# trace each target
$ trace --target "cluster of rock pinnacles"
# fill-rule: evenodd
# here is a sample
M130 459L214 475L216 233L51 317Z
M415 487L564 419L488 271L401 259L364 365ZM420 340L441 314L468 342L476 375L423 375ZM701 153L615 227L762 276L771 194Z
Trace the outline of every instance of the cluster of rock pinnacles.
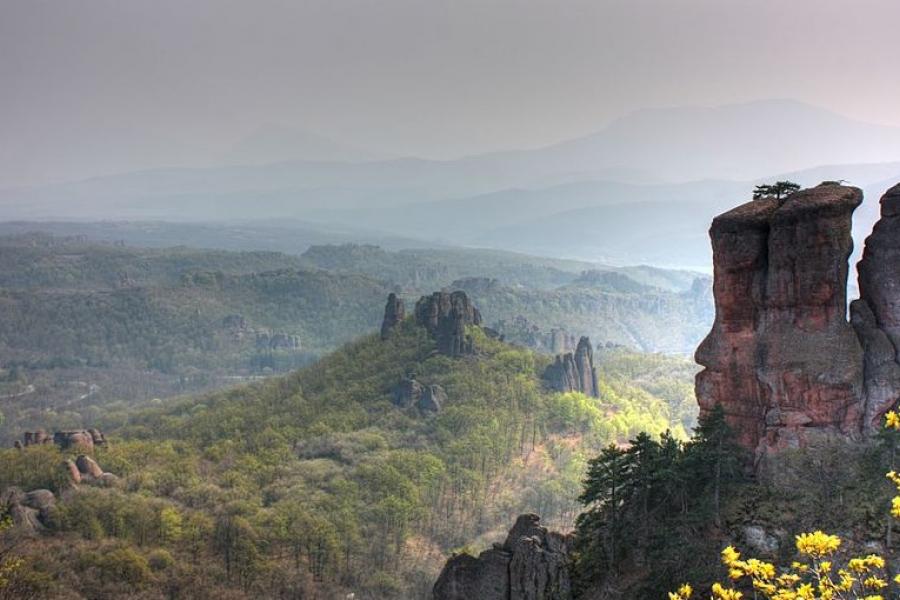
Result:
M696 361L705 368L696 377L696 393L702 414L721 404L739 442L760 460L785 448L803 447L819 439L865 439L880 429L883 416L900 398L900 364L897 353L900 332L900 186L893 187L881 198L881 217L865 243L864 254L858 266L860 298L851 303L847 320L848 259L853 247L851 235L852 214L863 200L860 189L829 182L779 200L771 198L746 203L715 218L710 231L714 260L714 295L716 315L712 330L696 351Z
M445 292L441 291L420 298L415 305L414 320L417 325L425 328L435 341L439 353L452 357L471 355L476 351L472 337L466 330L467 325L480 327L489 337L502 338L497 332L482 325L482 316L464 291ZM553 363L547 367L542 378L549 389L561 392L577 391L593 397L599 397L599 389L593 357L593 349L589 338L581 337L574 352L562 352L556 355ZM448 396L441 386L422 384L410 372L392 390L393 402L403 409L415 407L424 413L438 413ZM381 339L385 341L406 317L404 301L394 293L388 296L381 328Z

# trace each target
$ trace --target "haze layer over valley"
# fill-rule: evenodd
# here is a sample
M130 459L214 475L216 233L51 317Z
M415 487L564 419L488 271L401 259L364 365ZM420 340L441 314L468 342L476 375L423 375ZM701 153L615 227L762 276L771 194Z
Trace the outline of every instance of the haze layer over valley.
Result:
M646 263L659 266L708 270L711 258L704 232L705 223L761 182L786 178L808 186L823 180L847 180L873 191L873 197L900 172L900 129L855 121L809 105L788 101L762 101L714 108L680 108L636 111L594 134L538 149L500 152L441 161L412 158L362 160L351 153L339 161L330 146L297 149L307 160L292 160L291 139L261 154L269 160L280 153L284 161L201 168L156 169L45 186L8 189L0 193L0 205L7 220L104 221L240 222L243 226L294 228L314 241L373 241L395 246L461 246L490 248L622 265ZM869 230L877 212L866 205L856 226L861 236ZM247 249L270 249L263 238ZM769 141L787 135L785 140L768 149Z

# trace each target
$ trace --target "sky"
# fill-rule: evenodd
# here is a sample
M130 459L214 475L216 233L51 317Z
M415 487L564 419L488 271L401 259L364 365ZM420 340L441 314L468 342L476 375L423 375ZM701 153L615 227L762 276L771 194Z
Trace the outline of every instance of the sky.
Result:
M214 164L237 141L266 125L314 132L383 155L446 158L511 148L535 147L597 131L616 118L644 107L695 105L711 106L769 98L792 98L865 121L900 126L900 36L896 35L900 4L895 0L293 0L55 0L0 0L0 186L36 184L150 167Z

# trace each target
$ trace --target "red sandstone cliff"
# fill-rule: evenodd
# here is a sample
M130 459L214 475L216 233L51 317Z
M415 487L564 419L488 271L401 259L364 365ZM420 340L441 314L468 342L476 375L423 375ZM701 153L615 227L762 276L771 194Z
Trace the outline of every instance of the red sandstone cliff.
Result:
M711 332L697 350L696 361L706 368L696 377L696 393L702 412L721 403L743 446L758 453L805 444L811 435L835 433L851 436L860 435L865 410L862 347L846 316L847 261L852 249L851 214L863 199L860 189L835 185L823 185L796 193L785 200L766 199L750 202L716 217L710 231L714 254L716 318Z

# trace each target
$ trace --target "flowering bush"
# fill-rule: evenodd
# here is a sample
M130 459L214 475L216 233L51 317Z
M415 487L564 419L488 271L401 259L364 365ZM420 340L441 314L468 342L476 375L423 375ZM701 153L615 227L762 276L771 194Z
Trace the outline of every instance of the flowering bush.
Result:
M832 559L843 543L840 537L819 531L796 535L796 548L801 560L793 562L789 568L779 571L773 564L753 558L743 560L740 553L732 546L726 547L721 553L722 562L728 570L729 579L736 585L741 582L751 585L755 596L773 600L882 600L889 583L885 574L885 559L875 554L849 559L844 566L837 566ZM717 583L711 587L711 599L716 600L741 600L744 594L736 588ZM900 520L900 475L891 470L886 476L897 488L898 495L892 499L891 514ZM693 592L690 585L685 584L675 591L668 594L669 600L689 600ZM900 432L900 414L891 410L885 415L885 427ZM900 586L900 574L893 581Z

